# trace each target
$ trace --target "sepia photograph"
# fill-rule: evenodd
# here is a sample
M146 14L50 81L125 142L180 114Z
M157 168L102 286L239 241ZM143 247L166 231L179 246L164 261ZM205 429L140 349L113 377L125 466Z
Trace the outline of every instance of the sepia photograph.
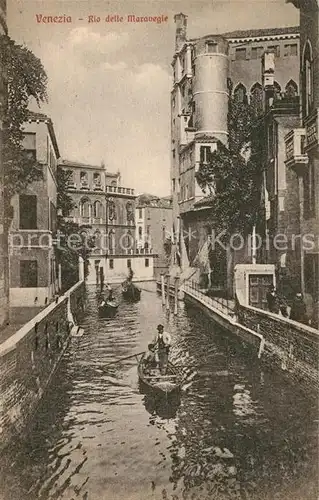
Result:
M319 500L319 0L0 0L0 500Z

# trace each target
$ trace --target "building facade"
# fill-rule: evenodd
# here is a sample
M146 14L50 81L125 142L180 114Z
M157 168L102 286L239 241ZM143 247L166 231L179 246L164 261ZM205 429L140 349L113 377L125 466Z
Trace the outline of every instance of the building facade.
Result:
M46 305L59 291L59 270L55 259L54 240L56 233L57 180L57 166L60 155L51 119L43 114L30 112L28 122L24 124L24 147L28 154L38 161L42 169L42 178L30 184L24 192L12 198L13 216L10 233L10 307L26 307Z
M172 216L172 202L171 197L162 198L154 197L146 197L143 195L137 198L135 215L136 221L136 242L139 253L152 252L156 254L154 261L154 275L155 279L159 278L160 274L167 271L169 264L169 259L168 250L166 246L171 240L171 231L173 219Z
M200 164L208 163L210 153L215 150L217 139L227 145L228 139L228 101L230 92L238 100L251 102L260 112L264 108L264 93L261 66L261 57L265 50L271 52L276 60L276 79L274 83L277 101L289 94L297 95L299 91L299 27L239 31L231 32L220 35L209 35L195 39L187 39L187 17L182 13L175 16L176 29L175 50L172 64L174 76L171 98L171 188L173 199L173 231L175 235L175 256L181 255L181 259L176 258L177 263L185 267L192 264L196 255L202 248L202 234L196 234L196 213L198 204L204 195L197 183L195 176ZM184 236L189 234L194 241L190 243ZM206 240L211 228L207 228ZM187 249L192 248L191 255Z
M317 0L310 0L304 1L290 0L300 11L300 77L301 99L301 111L298 122L285 136L286 150L286 167L295 181L295 204L299 225L299 231L301 238L298 267L300 278L300 289L303 293L308 303L313 304L318 301L319 285L319 130L319 70L318 51L319 29L319 9Z
M7 323L9 316L9 276L8 253L8 237L6 229L6 225L4 222L4 194L3 190L4 186L3 179L2 148L2 124L3 120L2 111L3 110L6 97L6 89L3 72L0 69L0 329ZM7 34L6 13L6 0L5 0L0 3L0 36Z
M153 279L153 264L154 256L149 251L142 255L138 251L136 243L135 207L136 201L136 196L133 188L122 187L120 173L107 172L104 165L98 166L64 160L60 165L64 169L70 173L70 179L68 191L74 203L74 209L69 215L68 220L78 223L85 241L90 239L93 246L90 250L87 283L98 285L102 282L122 282L128 274L129 268L133 269L135 280Z

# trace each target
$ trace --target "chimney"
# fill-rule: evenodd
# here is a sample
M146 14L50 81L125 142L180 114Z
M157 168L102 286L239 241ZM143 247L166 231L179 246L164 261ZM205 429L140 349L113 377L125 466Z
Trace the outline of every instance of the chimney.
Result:
M175 51L179 51L184 44L186 40L187 34L187 17L184 13L179 13L174 16L174 20L176 25L175 48Z

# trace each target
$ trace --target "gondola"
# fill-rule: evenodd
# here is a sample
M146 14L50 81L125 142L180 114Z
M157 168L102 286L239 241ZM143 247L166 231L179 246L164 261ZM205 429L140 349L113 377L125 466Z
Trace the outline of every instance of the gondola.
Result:
M150 370L150 372L145 373L144 369L143 356L138 365L138 375L141 382L155 391L168 394L180 389L182 384L182 374L180 371L173 363L169 362L167 368L166 375L161 375L158 368Z
M141 294L141 290L137 287L131 283L125 282L122 285L122 295L124 299L131 301L139 301L140 299Z
M108 302L104 303L106 304L100 304L98 308L99 316L102 317L112 317L116 314L118 307L119 304L118 304L112 301Z

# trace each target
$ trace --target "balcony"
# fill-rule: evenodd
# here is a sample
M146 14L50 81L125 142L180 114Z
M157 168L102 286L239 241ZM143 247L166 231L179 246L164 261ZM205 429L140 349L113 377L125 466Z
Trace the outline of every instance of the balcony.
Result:
M285 162L288 168L292 168L296 170L298 174L302 174L304 170L308 163L308 156L304 153L305 135L305 129L301 128L297 128L291 130L285 137L286 153L286 157Z
M98 191L102 191L103 189L101 182L96 181L96 182L93 183L93 190Z
M309 151L316 147L318 148L319 140L319 136L318 132L319 128L319 108L316 108L305 120L305 137L306 135L305 144L305 152Z
M89 189L89 185L88 181L84 181L84 180L80 182L80 189L84 189L87 190Z
M107 185L106 187L106 191L107 193L128 196L134 196L134 189L117 186Z

